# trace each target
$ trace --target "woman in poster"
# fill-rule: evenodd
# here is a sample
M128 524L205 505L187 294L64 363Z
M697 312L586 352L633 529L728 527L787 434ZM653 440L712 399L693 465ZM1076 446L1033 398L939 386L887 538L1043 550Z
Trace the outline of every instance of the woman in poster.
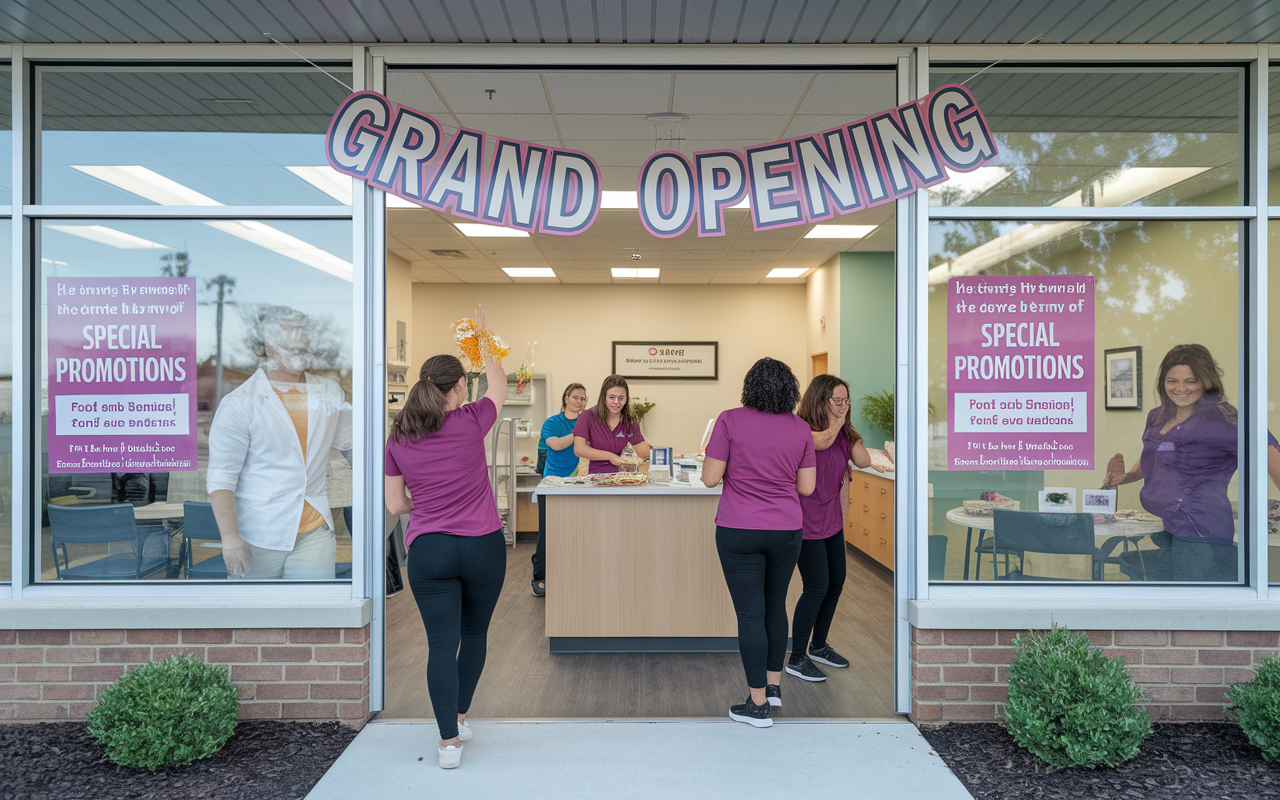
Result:
M1178 581L1238 581L1236 528L1227 488L1238 467L1238 412L1227 400L1221 378L1223 371L1206 347L1196 343L1173 346L1161 363L1154 390L1162 403L1148 413L1140 462L1127 472L1123 455L1118 453L1108 463L1106 488L1143 481L1140 497L1144 509L1163 519L1172 566L1167 579ZM1269 435L1269 470L1274 482L1280 474L1280 458L1274 437Z

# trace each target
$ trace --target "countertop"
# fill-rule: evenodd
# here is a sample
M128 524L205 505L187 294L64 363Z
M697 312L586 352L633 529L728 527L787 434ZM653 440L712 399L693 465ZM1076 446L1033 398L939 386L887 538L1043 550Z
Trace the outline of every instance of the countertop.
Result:
M686 484L650 483L640 486L605 486L573 485L558 487L539 485L534 492L539 495L613 495L646 496L688 495L719 496L722 492L722 486L711 488L690 486Z

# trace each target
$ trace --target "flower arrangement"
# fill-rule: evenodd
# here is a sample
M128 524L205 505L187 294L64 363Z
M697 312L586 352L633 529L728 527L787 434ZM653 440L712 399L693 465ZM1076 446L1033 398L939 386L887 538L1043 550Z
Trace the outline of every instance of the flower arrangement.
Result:
M525 386L531 382L532 378L532 374L531 370L534 365L534 348L537 342L527 343L526 353L524 359L516 372L516 394L522 394Z
M500 361L510 353L510 348L498 335L488 330L479 333L475 322L472 318L462 318L453 323L451 327L454 340L463 360L467 363L469 372L482 372L484 368L484 355L488 355L496 361Z

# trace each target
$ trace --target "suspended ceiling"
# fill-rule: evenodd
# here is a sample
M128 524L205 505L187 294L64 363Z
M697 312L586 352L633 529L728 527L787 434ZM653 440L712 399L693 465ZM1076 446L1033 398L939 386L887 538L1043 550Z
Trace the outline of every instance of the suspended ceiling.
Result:
M266 31L286 42L329 43L705 43L1020 44L1040 35L1045 43L1115 44L1274 42L1280 37L1280 4L1267 0L863 0L110 0L0 0L0 38L13 43L259 43Z

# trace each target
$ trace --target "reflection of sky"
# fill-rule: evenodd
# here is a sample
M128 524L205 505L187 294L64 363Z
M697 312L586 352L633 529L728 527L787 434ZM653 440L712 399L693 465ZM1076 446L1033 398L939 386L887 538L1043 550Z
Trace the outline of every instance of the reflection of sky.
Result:
M7 218L0 218L0 284L5 288L0 294L4 299L0 304L0 376L7 378L12 374L12 304L10 300L11 273L10 264L12 253L11 221Z
M187 276L197 278L200 302L216 300L216 289L206 290L204 281L221 274L234 278L237 284L227 297L240 303L263 303L290 306L310 315L329 319L341 343L342 366L350 366L352 357L353 284L197 221L146 221L100 220L77 222L58 220L47 222L42 233L41 264L43 277L161 276L162 256L186 249L191 262ZM273 221L268 224L348 261L352 259L352 222L344 221ZM154 249L119 249L47 227L51 225L100 225L157 243ZM234 306L224 308L224 363L246 366L250 356L242 345L245 329ZM202 361L216 351L216 307L204 304L197 309L197 357ZM46 287L43 279L39 282L42 299ZM8 336L7 325L1 335Z
M337 205L337 201L286 170L287 166L326 166L322 134L187 132L114 132L46 131L42 135L42 201L47 204L152 204L137 196L72 169L71 165L141 165L225 205Z

